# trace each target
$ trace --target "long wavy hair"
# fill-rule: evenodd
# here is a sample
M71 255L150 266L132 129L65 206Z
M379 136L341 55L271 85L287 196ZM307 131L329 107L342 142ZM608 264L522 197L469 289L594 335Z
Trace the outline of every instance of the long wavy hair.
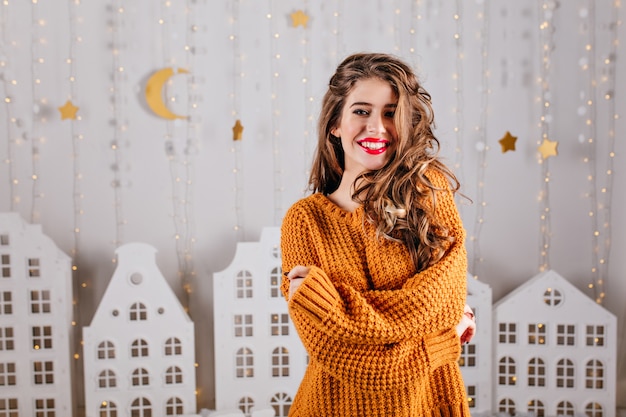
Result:
M380 170L363 172L354 183L353 200L363 205L367 220L374 224L379 235L391 240L404 242L408 248L417 270L421 271L438 261L444 254L452 239L444 226L438 223L435 216L436 188L425 175L427 171L437 170L447 177L453 192L458 191L460 185L455 175L438 158L440 146L438 139L433 135L434 118L430 95L420 84L415 74L407 64L393 55L377 53L358 53L347 57L337 68L329 83L328 89L323 98L318 125L318 142L309 179L309 189L329 195L339 187L344 169L344 152L339 138L332 135L331 130L339 125L343 107L347 97L358 80L377 78L389 83L398 99L394 122L397 133L397 145L387 164Z

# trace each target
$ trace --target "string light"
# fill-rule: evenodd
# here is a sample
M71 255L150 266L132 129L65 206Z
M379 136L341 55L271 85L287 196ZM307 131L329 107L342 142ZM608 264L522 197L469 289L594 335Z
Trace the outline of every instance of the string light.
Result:
M233 68L233 83L231 96L232 102L232 109L233 123L241 118L241 86L244 75L242 68L243 66L243 55L240 48L240 0L233 0L231 3L231 33L230 38L232 46ZM231 151L234 157L234 165L233 169L234 183L235 224L233 228L238 241L242 240L244 234L243 227L244 222L243 199L243 176L242 140L233 140L233 144Z
M179 119L166 120L166 154L168 158L171 175L174 233L178 265L178 275L183 291L182 304L189 313L190 296L194 279L196 275L194 263L194 245L196 241L194 233L193 215L194 167L193 160L197 150L197 125L201 120L197 113L198 105L196 92L198 88L194 70L195 56L201 52L197 49L195 39L198 27L195 20L197 14L192 3L188 0L185 8L174 8L169 0L162 2L161 16L158 21L161 28L163 55L168 66L177 66L177 56L181 56L185 68L193 75L187 77L186 106L188 115L186 122ZM179 37L172 23L178 20L175 14L183 10L186 31L183 39L183 44L171 46L168 40L175 42ZM180 101L178 95L167 88L170 83L165 86L166 102L175 103Z
M113 83L111 93L112 97L113 125L113 138L110 145L114 161L112 168L112 177L111 185L114 194L115 230L115 238L112 245L116 248L124 242L124 227L127 222L124 218L122 181L123 161L123 147L126 143L128 126L125 104L127 102L125 94L127 77L124 71L124 53L125 45L122 41L124 37L120 30L126 26L124 5L124 0L115 0L111 9L112 16L111 25L112 44L111 48L112 60L112 77ZM113 257L111 262L116 263L117 259Z
M5 45L11 45L12 43L7 37L9 32L1 29L2 40L0 52L0 81L2 85L3 99L2 99L5 109L6 121L7 157L3 162L7 164L8 174L9 206L11 211L17 211L17 207L21 201L19 194L19 181L17 177L17 172L15 164L15 148L19 145L20 141L17 132L21 123L21 121L14 116L14 101L12 91L14 86L18 84L16 80L11 76L10 71L11 67L7 52L3 49ZM7 18L9 3L3 1L1 9L0 23L2 28L7 28Z
M311 91L311 46L309 37L310 31L309 26L305 25L302 29L301 43L304 55L302 59L303 69L303 74L302 81L304 85L304 92L305 101L304 105L305 111L305 116L303 133L304 141L304 184L308 184L308 180L310 173L312 158L312 154L311 150L316 142L314 137L315 127L313 109L314 98ZM304 8L308 11L308 0L304 0ZM303 196L308 188L306 185L303 189Z
M464 185L463 172L463 154L462 150L464 141L463 134L464 130L463 125L463 113L462 111L464 99L463 94L463 74L464 48L462 35L463 31L462 18L463 13L462 0L455 0L455 10L453 16L455 31L453 36L455 47L455 71L452 75L453 87L456 102L453 111L455 118L455 124L453 128L456 143L455 152L455 161L454 168L459 181ZM462 217L463 205L459 205L459 210Z
M541 56L539 81L540 87L540 96L537 101L540 105L540 119L538 124L541 134L538 144L551 138L550 127L552 119L551 110L551 88L549 79L551 68L551 52L554 48L553 33L553 19L555 10L557 6L553 0L545 0L540 3L539 18ZM543 158L539 156L538 161L541 166L542 177L540 194L538 198L540 209L540 234L541 238L539 270L544 271L550 268L550 252L551 234L550 192L550 179L549 158Z
M475 129L478 139L475 145L477 153L476 196L476 200L477 204L476 208L473 233L470 237L470 241L473 249L473 257L469 261L469 268L474 277L478 279L480 275L481 265L483 261L480 245L480 237L484 220L484 212L486 205L484 194L485 176L487 164L487 153L490 148L488 142L489 135L488 128L488 115L490 92L490 78L488 56L489 34L489 4L485 0L482 4L482 8L477 17L481 22L479 35L481 48L480 54L481 60L481 103L480 107L481 111L481 115L479 123Z
M281 112L278 95L280 74L279 70L281 57L278 46L281 36L276 27L276 20L274 17L274 0L270 0L270 10L266 17L269 19L270 41L270 74L271 80L270 85L271 91L270 96L272 144L273 158L274 202L274 225L280 225L283 215L283 209L282 200L284 189L282 181L282 170L280 161L281 135L280 126Z
M31 208L30 219L31 223L39 223L40 219L40 201L43 195L40 191L39 184L40 173L39 172L39 159L40 153L39 146L45 143L45 139L41 134L42 126L46 121L46 113L44 108L48 106L48 100L41 95L42 88L41 84L42 82L40 70L45 61L41 53L40 46L48 43L42 33L43 28L46 24L46 20L40 17L39 3L36 1L31 1L31 39L30 56L32 68L31 81L31 100L33 107L31 133L30 133L31 157L32 164L31 177L32 182L31 187Z

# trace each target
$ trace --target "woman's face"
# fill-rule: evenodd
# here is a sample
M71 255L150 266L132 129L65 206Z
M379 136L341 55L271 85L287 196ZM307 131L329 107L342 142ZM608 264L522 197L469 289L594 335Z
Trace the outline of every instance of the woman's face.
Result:
M369 78L357 81L345 101L339 124L330 132L335 136L339 137L344 151L344 175L347 173L353 176L358 175L365 171L371 171L380 169L387 163L394 148L397 144L397 134L393 119L398 100L393 90L388 82L377 78Z

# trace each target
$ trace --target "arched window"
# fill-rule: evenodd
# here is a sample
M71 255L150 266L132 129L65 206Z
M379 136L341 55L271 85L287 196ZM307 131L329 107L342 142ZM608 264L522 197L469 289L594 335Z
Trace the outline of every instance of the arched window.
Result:
M118 417L117 408L116 404L113 402L107 401L103 401L100 405L99 413L98 417Z
M255 403L252 397L242 397L239 401L239 409L243 412L246 417L250 417L253 406L254 408Z
M98 380L98 387L102 389L111 388L115 388L117 385L116 380L116 376L114 370L106 369L99 373Z
M236 361L235 368L237 378L250 378L254 377L254 359L252 351L248 348L242 348L237 351L235 361Z
M240 299L253 297L252 276L250 272L246 270L238 271L235 282L236 298Z
M532 358L528 364L528 386L537 387L543 387L547 385L545 380L546 376L546 367L544 361L540 358Z
M574 410L574 406L568 401L562 401L558 403L556 413L558 415L574 416L575 414Z
M131 305L129 312L129 317L130 321L143 321L147 320L147 310L146 306L142 303L137 302Z
M178 356L182 355L182 345L181 340L175 337L172 337L167 339L164 345L164 352L165 356Z
M498 385L516 385L516 365L514 359L510 357L504 357L499 361L498 374Z
M132 402L130 410L131 412L131 417L152 417L152 410L150 401L143 397L141 397L136 399Z
M597 360L591 360L586 364L586 368L585 387L588 389L604 389L604 367L601 361Z
M575 388L575 370L574 365L572 361L568 359L562 359L557 363L556 374L556 386L559 388Z
M292 398L286 393L280 392L282 393L276 393L272 398L270 402L273 409L274 409L276 417L287 417L289 413L290 407L292 403Z
M280 289L282 278L281 267L276 267L271 270L270 277L270 298L278 298L282 296Z
M131 379L132 386L147 386L150 384L149 381L149 374L147 370L143 368L138 368L133 371L132 376L132 381Z
M136 340L132 342L131 349L131 356L135 358L138 357L148 357L149 355L149 351L148 344L145 340L141 339L136 339Z
M176 397L169 398L166 404L166 415L169 416L176 416L184 414L183 409L183 402L180 398Z
M272 377L289 377L289 354L288 350L284 347L278 347L273 350L272 355Z
M114 344L110 341L103 341L98 345L97 352L97 360L114 359L116 357Z
M177 366L172 366L167 369L165 376L165 382L167 385L182 384L183 382L183 374L181 369Z
M528 403L528 412L533 414L533 416L538 417L544 417L545 415L545 408L543 402L539 400L530 400Z
M511 399L507 398L500 400L498 407L498 412L502 413L506 413L512 416L516 414L515 406L515 402Z
M585 406L585 413L587 417L604 417L603 409L601 405L597 403L590 403Z

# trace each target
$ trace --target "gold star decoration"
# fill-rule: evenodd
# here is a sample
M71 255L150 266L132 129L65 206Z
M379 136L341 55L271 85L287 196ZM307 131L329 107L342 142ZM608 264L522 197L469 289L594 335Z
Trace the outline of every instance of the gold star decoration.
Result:
M233 139L234 141L241 140L242 138L242 133L244 129L244 128L239 119L237 119L232 129L233 131Z
M558 142L556 141L550 141L549 139L545 138L544 139L541 144L538 148L538 150L541 154L544 160L551 156L555 156L559 153L557 152Z
M292 13L291 12L292 26L295 27L301 26L305 28L306 28L308 21L309 17L304 11L300 10L297 11Z
M71 119L75 120L76 118L77 111L79 110L79 107L73 105L73 103L69 99L63 106L59 107L58 108L61 114L61 119L63 120L67 119Z
M508 130L505 135L499 140L502 149L502 153L504 153L508 151L515 151L515 145L517 138L518 137L512 136Z

